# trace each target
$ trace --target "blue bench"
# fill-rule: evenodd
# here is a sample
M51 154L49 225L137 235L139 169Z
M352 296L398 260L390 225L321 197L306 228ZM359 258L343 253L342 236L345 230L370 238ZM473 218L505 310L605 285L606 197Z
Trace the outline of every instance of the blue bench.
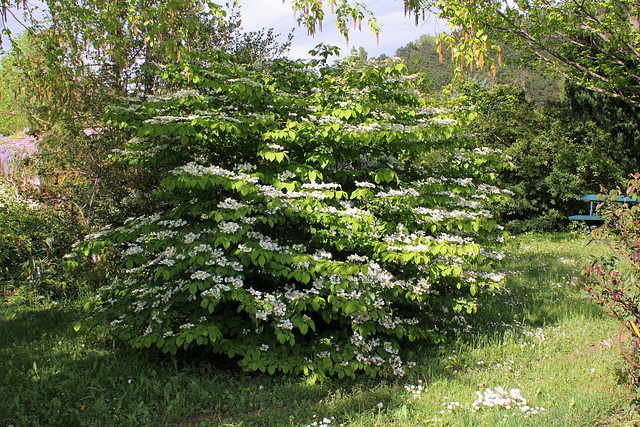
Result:
M568 219L574 221L582 221L586 223L586 221L603 221L602 217L598 215L594 215L594 202L600 203L605 200L601 198L598 198L598 194L591 194L587 195L579 195L580 200L590 202L590 208L589 215L577 215L569 216ZM619 202L632 203L636 203L636 200L628 197L618 196L616 201ZM605 196L605 198L610 198L610 196Z

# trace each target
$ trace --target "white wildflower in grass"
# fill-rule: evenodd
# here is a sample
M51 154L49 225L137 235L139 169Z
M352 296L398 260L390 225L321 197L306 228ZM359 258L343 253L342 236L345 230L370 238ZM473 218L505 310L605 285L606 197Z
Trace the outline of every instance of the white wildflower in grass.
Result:
M404 386L405 390L411 393L412 395L416 396L422 394L422 393L427 391L427 390L424 385L422 380L418 380L418 384L408 384Z
M536 328L536 330L535 331L531 331L527 330L523 331L523 334L530 337L534 337L538 339L540 341L546 341L547 337L544 332L542 328Z
M508 391L497 385L494 389L487 388L482 392L476 390L477 399L472 404L472 412L476 412L483 409L501 407L508 410L513 410L522 413L526 417L538 414L546 410L542 407L532 407L528 405L528 400L522 396L521 391L515 388Z
M455 410L458 409L463 409L464 407L461 403L456 401L451 401L453 402L443 402L442 405L445 408L441 410L440 413L443 414L446 412L451 413Z
M335 417L331 416L330 418L324 417L322 420L318 421L314 421L307 425L306 427L341 427L344 425L342 424L335 424ZM313 417L314 419L318 416L314 414Z
M488 278L495 282L500 282L504 280L505 279L505 275L504 274L496 273L492 273L488 275Z

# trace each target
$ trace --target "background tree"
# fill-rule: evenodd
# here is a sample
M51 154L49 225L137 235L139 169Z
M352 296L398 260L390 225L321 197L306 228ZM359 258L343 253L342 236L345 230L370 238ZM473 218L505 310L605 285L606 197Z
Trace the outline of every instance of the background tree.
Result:
M597 0L549 2L545 0L491 0L479 2L472 0L403 0L405 13L417 21L430 10L448 21L452 31L441 35L438 47L439 52L449 49L458 70L472 72L474 68L494 67L501 57L501 46L510 46L521 51L531 60L583 87L624 99L636 105L640 100L640 70L638 0ZM370 28L377 34L379 29L374 17L364 4L347 0L329 0L336 17L336 24L347 38L352 22L355 29L367 15ZM312 32L321 28L324 12L317 2L310 0L294 0L292 5L301 12L300 21ZM496 53L496 60L489 56L489 52Z
M509 84L524 90L528 99L533 100L536 105L558 100L562 95L562 80L548 76L539 71L527 66L520 53L509 47L503 48L504 66L497 68L493 74L488 69L482 70L477 69L472 73L466 74L466 79L475 81L480 84L491 85L502 85ZM396 56L401 57L412 72L421 72L426 74L432 82L434 91L439 91L444 87L452 83L455 85L460 81L455 79L455 66L452 62L451 52L447 50L438 53L438 38L430 35L423 35L417 40L399 48L396 52Z

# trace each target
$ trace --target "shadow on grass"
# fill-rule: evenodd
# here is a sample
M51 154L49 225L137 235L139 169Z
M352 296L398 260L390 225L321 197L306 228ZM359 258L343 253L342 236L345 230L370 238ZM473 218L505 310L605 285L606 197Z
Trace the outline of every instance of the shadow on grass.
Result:
M563 250L558 240L552 252L547 248L521 246L514 251L516 257L507 261L508 290L497 296L483 300L477 314L468 316L461 323L448 325L451 340L440 347L418 346L408 349L418 363L414 377L389 382L365 377L344 380L330 379L314 384L305 379L240 372L217 354L200 353L172 358L152 351L144 353L122 347L110 341L104 329L73 331L73 323L81 315L76 310L62 307L37 310L0 308L0 419L0 424L27 425L199 425L258 426L307 425L333 415L340 418L340 422L375 416L382 408L401 417L411 397L402 386L419 378L429 383L463 373L466 367L444 357L463 342L470 343L501 339L505 334L532 328L559 324L570 316L602 317L602 310L586 301L581 292L570 284L572 277L579 274L579 262L574 262L579 246ZM455 334L452 330L470 327L468 332Z

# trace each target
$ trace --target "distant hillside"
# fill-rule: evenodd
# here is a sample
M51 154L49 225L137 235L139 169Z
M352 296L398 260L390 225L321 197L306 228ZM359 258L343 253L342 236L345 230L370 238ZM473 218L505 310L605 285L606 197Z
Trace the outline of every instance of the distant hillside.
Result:
M505 64L497 69L495 77L486 70L474 73L470 78L482 85L503 84L511 84L521 88L526 92L527 99L538 105L561 99L563 91L563 81L517 64L521 62L521 56L515 51L508 48L503 48L502 54ZM437 49L437 42L435 36L423 35L419 39L400 48L396 52L396 56L402 58L411 72L422 72L427 74L431 81L433 91L440 91L442 87L451 83L454 76L454 67L451 61L451 53L445 48L443 52L443 59L441 63Z

